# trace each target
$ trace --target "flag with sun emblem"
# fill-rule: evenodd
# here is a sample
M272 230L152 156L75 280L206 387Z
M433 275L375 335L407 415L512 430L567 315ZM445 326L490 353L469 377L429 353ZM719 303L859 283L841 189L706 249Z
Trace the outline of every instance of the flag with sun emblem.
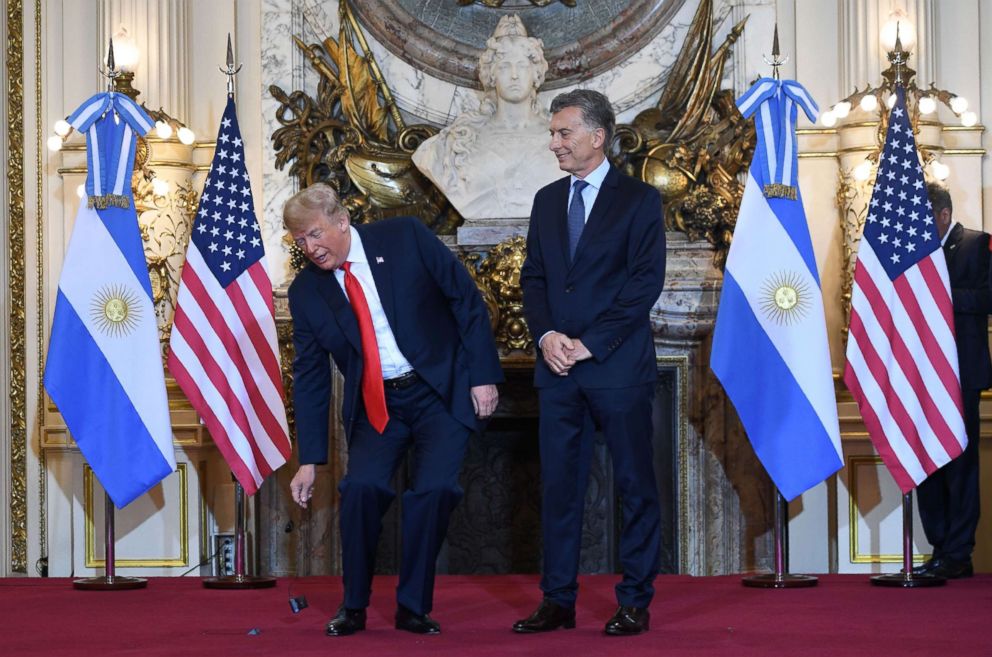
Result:
M88 169L86 187L87 194L78 211L60 278L43 384L62 415L71 434L107 493L118 507L125 506L175 470L175 458L156 318L153 306L151 286L131 190L131 180L137 134L147 134L154 122L127 96L117 93L100 93L88 100L69 119L69 124L86 137Z
M736 102L744 117L756 116L757 144L746 184L724 275L724 282L714 333L711 366L734 405L756 453L782 495L789 501L825 479L842 466L838 419L819 276L798 185L795 128L799 107L814 122L818 108L803 87L794 81L762 78Z

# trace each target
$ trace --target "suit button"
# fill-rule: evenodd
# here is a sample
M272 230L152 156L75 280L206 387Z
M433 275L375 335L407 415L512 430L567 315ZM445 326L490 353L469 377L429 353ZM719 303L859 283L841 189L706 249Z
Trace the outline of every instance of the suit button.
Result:
M565 288L565 292L567 293L571 293L574 291L574 287L573 286L569 286Z

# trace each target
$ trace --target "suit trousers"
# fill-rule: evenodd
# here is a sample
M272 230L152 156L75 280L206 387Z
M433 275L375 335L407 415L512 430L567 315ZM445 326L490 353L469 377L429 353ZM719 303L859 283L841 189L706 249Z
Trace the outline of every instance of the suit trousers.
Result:
M345 608L364 609L369 603L378 541L384 516L395 496L392 479L404 456L410 451L412 482L402 496L402 544L397 602L417 615L431 612L437 556L446 534L451 513L463 495L458 479L470 432L467 427L452 417L441 399L430 386L419 379L407 388L385 391L390 418L383 434L378 434L369 424L364 412L358 413L349 440L347 473L339 486Z
M567 375L556 385L539 389L540 409L540 452L543 493L542 506L542 524L544 564L541 586L545 598L565 607L574 607L578 588L577 580L584 508L596 424L600 427L612 458L615 485L622 502L622 528L619 553L624 576L616 588L617 601L624 606L647 607L654 595L653 581L660 567L660 504L653 464L652 415L653 384L611 389L583 388Z
M959 561L969 561L973 552L980 510L979 471L979 446L980 426L979 407L980 389L963 389L963 406L968 445L962 454L939 469L917 487L917 502L922 524L928 540L934 548L933 557Z

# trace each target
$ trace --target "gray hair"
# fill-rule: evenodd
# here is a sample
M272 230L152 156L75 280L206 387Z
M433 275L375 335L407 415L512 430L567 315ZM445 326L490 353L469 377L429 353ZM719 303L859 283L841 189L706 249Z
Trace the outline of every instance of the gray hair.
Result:
M299 191L286 202L283 209L283 223L285 228L291 232L305 228L312 220L314 211L320 211L328 220L341 212L347 213L347 209L342 204L335 189L329 184L317 182Z
M572 91L560 94L552 100L550 110L552 114L556 113L568 107L576 107L580 109L585 124L591 129L604 129L605 137L603 149L608 154L615 129L615 114L607 97L601 93L593 90L583 89L577 89Z
M934 215L938 214L945 208L951 211L953 216L953 207L950 193L947 187L943 183L932 181L927 183L926 188L930 201Z

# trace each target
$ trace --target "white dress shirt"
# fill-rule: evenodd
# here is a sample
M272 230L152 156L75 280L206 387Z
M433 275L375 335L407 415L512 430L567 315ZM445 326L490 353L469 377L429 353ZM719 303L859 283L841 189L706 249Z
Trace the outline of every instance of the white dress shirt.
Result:
M949 236L957 224L958 222L953 218L952 221L948 227L948 228L944 235L941 239L941 246L943 247L946 243Z
M349 226L351 241L350 249L346 260L352 263L351 271L363 289L370 312L375 332L382 370L383 379L393 379L414 369L399 349L396 339L385 314L359 233L353 227ZM344 281L345 273L340 267L333 272L347 299Z
M591 172L584 178L580 178L574 175L571 175L568 204L570 208L574 190L574 183L578 180L582 180L589 184L583 189L582 194L585 210L585 220L587 223L594 204L598 196L599 191L609 170L610 164L608 159L604 157L604 160Z

